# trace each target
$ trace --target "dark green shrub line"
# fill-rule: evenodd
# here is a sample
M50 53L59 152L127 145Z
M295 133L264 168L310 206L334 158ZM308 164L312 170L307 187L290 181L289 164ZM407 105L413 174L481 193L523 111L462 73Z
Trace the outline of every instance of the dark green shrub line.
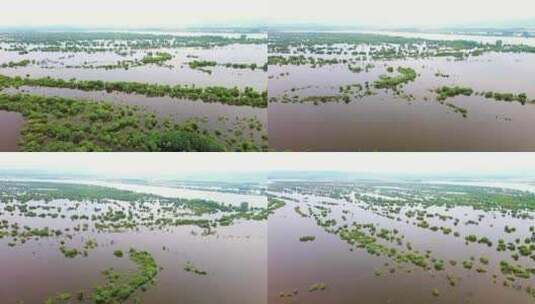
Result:
M434 91L438 94L437 99L437 100L442 101L444 101L449 98L459 96L459 95L470 96L474 93L473 89L465 87L461 87L457 86L453 87L444 86L442 87L437 89Z
M31 63L30 60L20 60L22 61L15 62L11 61L7 63L4 63L0 65L0 68L8 68L23 67L27 66Z
M524 105L528 103L535 104L535 99L530 101L526 93L512 94L514 93L504 93L488 91L476 92L471 88L467 87L453 86L454 87L446 86L442 86L434 91L438 94L437 99L439 101L445 101L446 99L462 95L467 96L473 96L471 95L481 96L487 99L492 99L498 101L502 101L511 102L515 101L520 103Z
M143 95L150 97L159 97L168 96L174 98L181 98L195 101L200 100L204 102L211 103L215 102L232 105L241 106L248 106L264 108L267 107L267 91L261 92L257 92L254 88L246 87L243 91L236 87L232 88L218 87L214 86L210 87L199 87L183 85L178 85L172 86L166 85L131 82L115 82L78 80L72 79L70 80L56 79L48 77L42 78L31 78L11 77L0 75L0 88L5 87L16 87L25 86L48 87L75 89L85 91L98 91L132 93Z

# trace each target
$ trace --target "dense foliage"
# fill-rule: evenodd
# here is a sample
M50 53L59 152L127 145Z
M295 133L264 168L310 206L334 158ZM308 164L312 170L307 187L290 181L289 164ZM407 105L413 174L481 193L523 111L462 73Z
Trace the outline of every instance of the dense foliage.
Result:
M14 95L0 94L0 110L19 112L26 118L26 123L23 128L20 149L24 151L168 151L177 149L173 151L221 151L225 149L216 139L199 131L196 126L185 123L181 125L158 120L153 114L145 114L136 107L112 105L108 103L69 99L18 94Z

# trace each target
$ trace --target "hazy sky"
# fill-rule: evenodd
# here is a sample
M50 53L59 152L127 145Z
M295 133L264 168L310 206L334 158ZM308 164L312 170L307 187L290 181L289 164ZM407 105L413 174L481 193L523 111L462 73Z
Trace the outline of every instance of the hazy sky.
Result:
M515 20L530 18L535 18L535 0L529 0L404 0L337 0L321 1L299 0L269 0L271 13L268 20L278 22L302 22L348 24L379 26L401 26L424 25L432 26L441 25L469 24L482 21Z
M171 154L101 153L78 154L70 153L3 153L0 158L0 169L32 169L49 170L59 173L65 170L112 176L139 177L154 177L196 172L242 172L288 170L300 170L323 171L328 170L379 173L409 173L413 174L438 173L472 173L476 174L493 173L514 173L535 175L535 154L523 153L175 153Z
M265 19L267 8L267 0L149 0L89 0L20 0L18 1L2 1L1 8L0 26L39 26L44 25L51 26L56 25L125 26L176 26L206 23L225 23L229 22L236 23Z
M482 21L518 20L535 18L535 0L509 0L505 1L483 0L370 0L337 0L321 1L299 0L196 0L192 1L180 0L90 0L20 0L18 1L4 1L1 6L0 26L21 26L64 25L137 27L190 25L212 23L261 23L266 20L277 23L324 23L381 26L409 26L420 25L431 26L465 24L470 24Z

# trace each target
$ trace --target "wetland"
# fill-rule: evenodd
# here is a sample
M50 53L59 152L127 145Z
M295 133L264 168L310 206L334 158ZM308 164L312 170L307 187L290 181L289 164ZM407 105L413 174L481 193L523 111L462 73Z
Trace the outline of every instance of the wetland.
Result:
M535 278L535 187L524 184L530 190L517 190L506 183L499 185L468 185L461 182L441 183L428 180L391 182L365 180L358 182L303 181L276 181L270 186L268 194L283 201L285 205L270 216L268 224L268 258L269 272L268 303L354 303L354 299L367 303L533 303Z
M241 193L233 193L102 181L96 182L59 179L55 180L27 180L4 178L0 182L0 267L3 284L0 291L6 303L209 303L266 303L266 217L272 210L265 198L249 187Z
M261 33L246 33L130 32L55 32L12 32L0 33L0 101L3 112L15 112L24 116L23 128L15 117L3 122L9 130L2 137L2 150L41 151L262 151L268 150L267 129L266 35ZM150 117L152 122L145 124L143 119L131 123L135 130L124 130L135 137L120 143L106 142L105 137L116 137L110 129L120 130L127 126L118 127L109 120L100 122L98 127L83 117L71 115L78 110L71 108L86 102L91 107L111 107L120 112L138 112L140 116ZM158 128L150 135L145 126L162 124L173 130L181 129L187 135L173 136L175 142L163 149L139 145L135 141L152 142L154 136L165 137L165 132ZM39 124L46 129L56 128L52 124L60 124L70 136L59 136L50 131L46 137L34 129L37 116L41 118ZM73 122L79 120L97 130L90 131L73 127ZM35 103L35 98L51 105L46 107L37 105L30 111L21 109ZM72 137L81 136L88 138L83 145ZM191 145L191 141L210 142L210 144ZM38 145L30 144L37 137L42 140ZM124 118L113 113L114 121Z
M280 32L269 33L268 52L269 71L268 76L269 97L268 120L270 147L276 150L303 151L534 151L535 142L526 130L532 129L535 112L534 78L530 71L535 67L535 47L532 38L515 39L470 35L423 34L399 32L352 32L348 31L314 32Z

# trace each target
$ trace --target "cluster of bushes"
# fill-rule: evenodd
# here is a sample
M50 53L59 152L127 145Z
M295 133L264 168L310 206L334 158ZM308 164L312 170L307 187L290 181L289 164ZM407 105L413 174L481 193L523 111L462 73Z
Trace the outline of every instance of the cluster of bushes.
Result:
M217 62L213 61L201 61L195 60L188 63L188 64L191 69L196 69L208 67L213 67L217 65Z
M101 102L95 102L61 98L27 95L22 94L10 95L1 94L0 99L0 110L19 112L27 119L22 131L22 139L18 148L24 151L222 151L226 148L214 138L201 132L196 128L188 124L181 125L158 121L153 114L146 114L131 106L119 106Z
M380 89L395 89L399 86L415 80L417 76L417 74L415 70L411 68L398 67L397 71L398 71L399 75L395 76L391 76L383 75L377 80L374 83L375 88Z
M163 52L159 52L155 54L150 53L141 60L145 64L160 64L166 61L170 61L173 57L171 54Z
M482 92L481 95L488 99L493 99L497 101L504 101L509 102L516 101L524 105L528 102L528 99L527 94L523 93L518 94L508 93L502 93L494 92L488 91L490 92ZM534 101L531 102L535 102L535 99Z
M467 96L471 96L474 92L473 89L466 87L462 87L456 86L454 87L444 86L435 90L435 91L438 95L437 100L442 101L443 101L451 97L455 97L461 95Z

